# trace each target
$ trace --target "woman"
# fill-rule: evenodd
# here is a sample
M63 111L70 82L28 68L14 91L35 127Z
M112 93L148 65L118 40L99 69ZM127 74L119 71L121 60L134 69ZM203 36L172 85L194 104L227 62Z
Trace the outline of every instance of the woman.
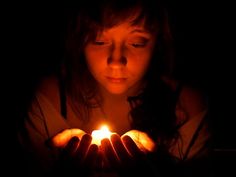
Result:
M23 131L19 132L20 142L26 151L33 160L31 164L44 175L53 173L64 174L69 172L87 176L101 173L108 175L125 175L129 172L151 176L168 175L169 171L179 172L184 177L183 171L179 167L183 164L191 164L199 161L193 159L204 159L208 156L210 135L208 131L207 116L207 104L202 94L197 90L172 80L173 58L172 38L168 24L167 13L159 1L129 0L104 0L91 3L87 1L68 9L68 24L65 55L60 74L48 78L42 81L35 95L27 117L24 122ZM104 122L108 124L114 134L110 139L106 138L102 140L100 146L93 144L92 131ZM146 139L151 148L142 143L140 139ZM135 133L143 137L135 141ZM174 170L163 171L170 168ZM137 143L141 143L142 149Z

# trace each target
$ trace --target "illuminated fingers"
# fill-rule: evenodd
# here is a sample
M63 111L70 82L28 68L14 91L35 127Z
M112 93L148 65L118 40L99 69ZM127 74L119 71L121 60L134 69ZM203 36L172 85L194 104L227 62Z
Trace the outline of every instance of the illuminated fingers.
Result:
M95 169L99 167L99 162L97 162L98 158L98 146L94 144L91 144L88 151L84 161L84 166L91 169Z
M79 138L80 140L85 133L83 130L77 129L67 129L65 130L64 130L56 135L51 139L51 144L55 147L65 147L68 143L71 138L75 136Z
M112 145L109 139L107 138L106 138L102 140L101 143L101 150L104 156L105 164L106 162L110 165L109 166L116 168L119 166L119 161L115 151L114 150Z
M127 135L123 136L121 137L123 138L121 138L124 144L128 150L132 157L135 157L133 158L137 159L141 157L143 153L141 151L132 139L132 138Z
M115 151L121 163L124 164L124 163L126 164L130 163L131 159L131 157L124 145L122 141L121 140L120 136L116 134L113 134L111 137L111 141Z
M136 144L139 148L141 150L145 152L153 152L155 149L155 142L144 132L143 132L136 130L131 130L127 132L122 136L125 136L126 135L131 137L132 139Z
M90 135L86 134L82 137L82 138L78 146L76 153L76 158L77 158L79 163L82 163L85 158L87 154L87 152L91 143L92 139L92 137Z
M75 153L77 150L78 145L80 141L78 137L75 137L71 138L66 146L65 145L64 151L64 155L67 156L71 157L75 155Z

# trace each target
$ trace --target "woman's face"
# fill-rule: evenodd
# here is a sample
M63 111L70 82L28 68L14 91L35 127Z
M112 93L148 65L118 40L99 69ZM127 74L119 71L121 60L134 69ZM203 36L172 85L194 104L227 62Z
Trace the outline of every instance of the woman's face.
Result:
M117 94L132 93L132 90L135 90L141 83L141 81L149 65L151 57L155 42L155 36L147 31L141 26L131 26L130 22L128 21L120 24L111 28L105 30L98 34L95 40L88 42L85 48L85 55L87 64L90 71L93 76L97 81L99 85L109 92L113 94Z

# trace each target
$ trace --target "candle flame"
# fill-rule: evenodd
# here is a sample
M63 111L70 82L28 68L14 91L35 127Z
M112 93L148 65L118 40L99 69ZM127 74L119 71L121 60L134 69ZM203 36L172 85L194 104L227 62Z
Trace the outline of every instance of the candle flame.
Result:
M95 144L99 146L101 145L101 140L103 140L105 138L110 138L111 134L112 134L109 130L108 126L104 125L99 129L101 130L96 130L92 131L92 144Z

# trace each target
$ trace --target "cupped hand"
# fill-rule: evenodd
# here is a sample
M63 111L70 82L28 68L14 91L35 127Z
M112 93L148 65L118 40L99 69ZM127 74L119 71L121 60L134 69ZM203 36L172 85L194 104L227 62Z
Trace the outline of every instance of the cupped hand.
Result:
M132 139L128 136L123 136L122 138L117 134L112 134L110 138L110 140L107 138L103 139L101 143L101 149L103 154L104 164L105 168L112 169L121 170L128 169L135 166L136 161L137 161L143 157L144 153L138 147Z
M101 150L103 154L104 163L105 168L112 170L116 170L121 176L126 176L130 174L144 175L147 174L154 174L153 167L149 159L149 156L155 148L155 144L153 140L145 133L137 130L131 130L120 137L118 134L111 134L110 140L107 138L102 140L101 145Z
M153 152L155 151L156 147L156 145L154 141L149 137L147 133L137 130L131 130L127 132L121 137L128 136L132 138L132 139L139 148L142 151L146 153Z
M83 131L79 129L67 129L58 134L51 139L52 143L51 143L54 147L55 148L59 149L59 158L58 162L60 170L63 170L69 172L69 171L73 173L75 172L82 173L86 173L94 170L100 167L101 165L98 160L100 156L98 150L98 146L94 144L91 144L92 139L91 135L87 134Z
M73 128L71 129L66 129L57 134L49 140L51 141L49 142L52 147L62 148L66 146L69 141L72 137L78 137L80 140L84 134L87 134L82 130L77 128Z

